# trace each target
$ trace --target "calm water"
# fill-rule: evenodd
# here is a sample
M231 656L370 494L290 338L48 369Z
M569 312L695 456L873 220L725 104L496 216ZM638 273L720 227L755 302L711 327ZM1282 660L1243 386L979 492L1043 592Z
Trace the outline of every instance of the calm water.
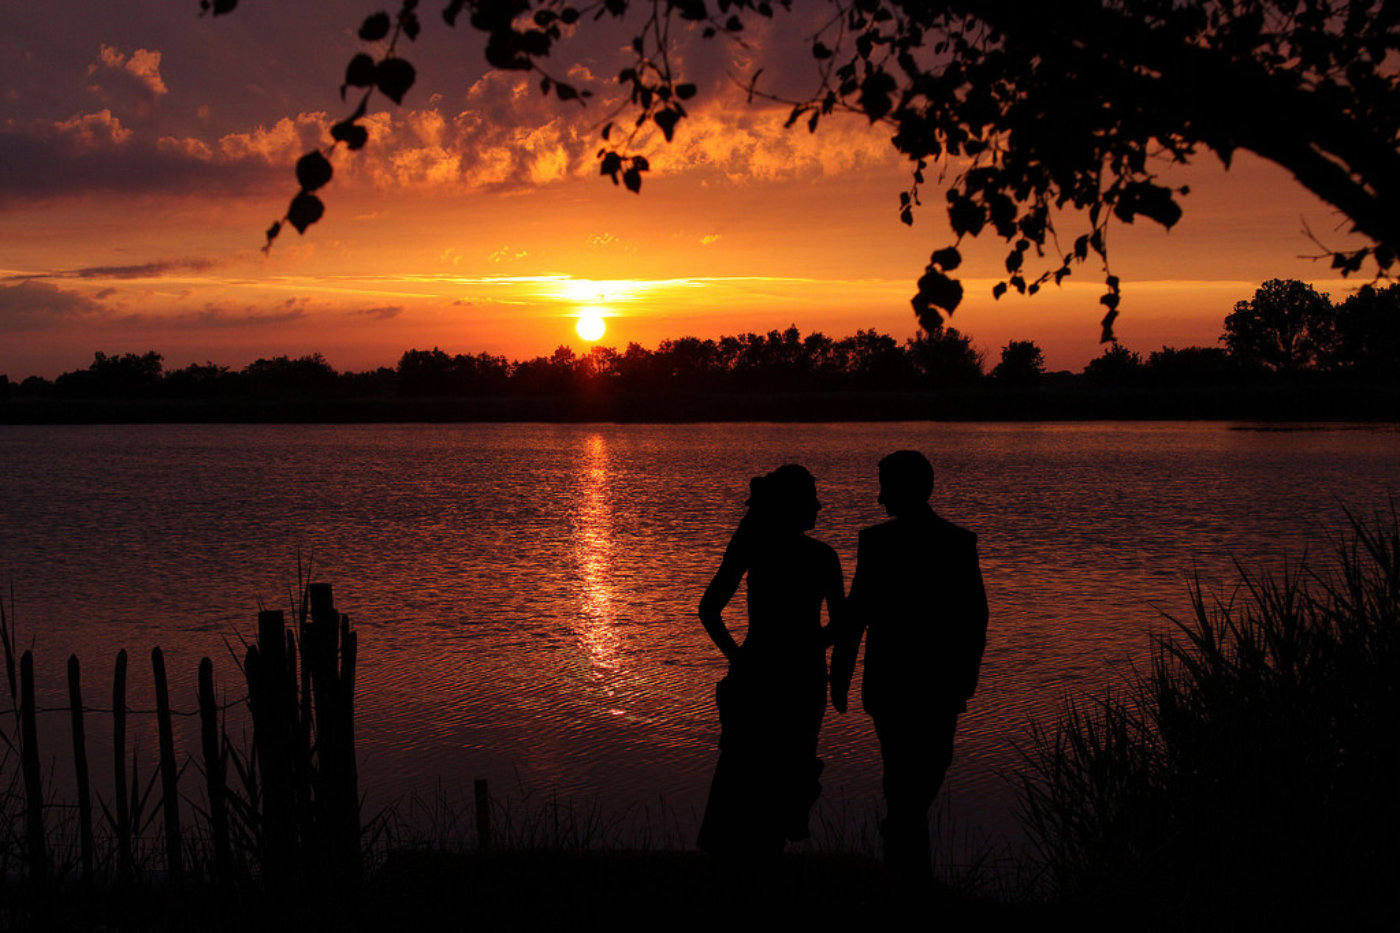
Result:
M94 702L105 700L117 648L132 650L134 692L150 691L146 652L155 644L166 650L176 704L192 707L194 666L207 653L230 696L241 695L226 640L252 634L255 610L287 605L298 553L309 555L361 632L358 726L363 784L375 801L442 786L450 793L477 777L631 812L661 801L687 836L703 801L718 735L711 692L723 666L694 616L698 599L742 510L749 476L785 462L803 462L816 476L824 506L815 535L837 547L849 582L857 529L884 518L875 501L874 467L880 455L902 446L925 450L938 471L937 510L979 532L992 624L979 692L963 722L947 792L949 818L965 838L1014 841L1011 791L1003 776L1030 721L1050 716L1067 694L1104 685L1146 654L1147 636L1185 608L1187 577L1228 580L1232 559L1258 566L1324 543L1344 503L1367 509L1384 502L1400 480L1400 433L1393 428L1261 431L1224 424L1115 424L134 426L0 428L0 580L14 583L23 642L34 644L40 683L52 705L60 705L67 653L79 653ZM829 713L822 737L828 819L853 828L867 824L878 792L878 754L866 717ZM66 730L51 726L55 781L64 783ZM195 752L194 723L181 719L179 741ZM726 617L742 627L742 593Z

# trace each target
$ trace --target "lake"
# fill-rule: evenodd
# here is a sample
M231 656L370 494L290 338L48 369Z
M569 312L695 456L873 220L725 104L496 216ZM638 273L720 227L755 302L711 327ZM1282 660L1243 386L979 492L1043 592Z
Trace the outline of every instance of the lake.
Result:
M482 776L502 793L552 796L629 822L662 820L681 843L691 840L717 751L713 686L725 669L695 617L698 600L742 511L749 477L790 461L809 467L824 505L814 534L837 548L849 583L858 528L884 519L875 497L877 459L898 447L924 450L936 469L935 509L977 532L992 621L980 688L963 719L941 813L943 838L965 848L1016 846L1009 772L1031 721L1049 722L1066 697L1119 681L1171 615L1186 613L1188 579L1229 586L1234 560L1256 569L1328 544L1346 506L1365 512L1385 504L1400 478L1400 433L1392 426L1260 426L1218 423L881 424L177 426L0 427L0 582L13 585L21 643L34 646L42 705L64 705L64 661L76 651L93 704L107 699L115 651L131 650L134 705L150 694L149 648L165 649L176 707L193 708L195 664L209 654L227 697L242 695L229 645L254 634L256 609L288 606L299 557L310 560L360 631L357 725L362 786L373 808L411 793L454 796ZM867 717L855 710L825 719L822 817L834 833L867 833L878 805L879 757ZM43 739L56 783L69 781L64 716L48 716ZM177 718L180 749L198 751L194 721ZM154 764L154 727L141 727L142 752ZM743 628L742 593L725 618Z

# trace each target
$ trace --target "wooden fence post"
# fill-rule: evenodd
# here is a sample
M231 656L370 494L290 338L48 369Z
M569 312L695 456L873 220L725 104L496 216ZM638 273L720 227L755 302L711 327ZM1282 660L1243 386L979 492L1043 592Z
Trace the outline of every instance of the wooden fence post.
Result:
M317 805L316 820L318 840L329 875L341 881L354 881L361 870L358 782L354 750L353 701L357 635L349 629L349 620L335 609L331 585L311 584L308 588L310 622L302 627L304 667L312 681L316 726L317 767L314 772Z
M176 766L165 663L161 649L155 646L151 654L156 696L159 752L163 797L163 820L168 873L170 881L178 881L183 873L182 845L179 816L178 773Z
M118 879L123 882L131 881L134 871L128 785L126 771L126 689L128 654L124 648L118 652L115 666L112 699L114 759L114 791L115 797Z
M89 772L85 736L84 712L80 682L80 663L75 653L68 659L68 679L71 725L78 809L81 867L81 876L84 883L91 882L93 874L94 851Z
M198 698L200 714L202 746L212 842L214 849L214 876L216 880L226 880L230 874L231 856L226 801L226 777L220 742L218 715L213 680L212 660L206 657L201 660L198 671Z
M277 610L264 610L258 616L258 643L249 647L245 665L262 788L263 879L270 889L291 887L296 880L293 876L296 833L290 765L294 710L286 708L287 697L285 665L284 613Z
M43 816L42 783L37 737L33 663L32 651L25 651L20 663L21 723L21 744L22 768L26 799L26 851L31 881L42 884L47 878L47 858Z

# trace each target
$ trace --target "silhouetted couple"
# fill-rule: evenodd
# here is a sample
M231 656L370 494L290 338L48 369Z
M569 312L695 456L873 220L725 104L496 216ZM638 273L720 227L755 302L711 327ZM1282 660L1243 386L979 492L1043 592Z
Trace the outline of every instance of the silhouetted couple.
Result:
M872 716L881 749L886 816L881 825L886 862L901 874L929 872L928 813L951 759L956 719L973 693L985 642L987 607L973 534L937 516L929 506L934 474L926 457L915 451L897 451L879 462L879 499L892 519L860 532L856 573L847 598L839 560L833 548L808 536L820 508L812 475L802 466L787 465L751 481L748 507L701 602L700 615L708 633L731 663L716 692L721 724L720 753L699 838L701 848L717 855L755 857L779 854L786 841L807 838L809 813L820 792L817 744L829 688L833 706L843 714L863 634L869 630L862 694L864 709ZM742 645L736 642L720 615L748 574L748 630ZM821 626L821 604L826 603L830 625ZM835 645L828 679L826 648Z

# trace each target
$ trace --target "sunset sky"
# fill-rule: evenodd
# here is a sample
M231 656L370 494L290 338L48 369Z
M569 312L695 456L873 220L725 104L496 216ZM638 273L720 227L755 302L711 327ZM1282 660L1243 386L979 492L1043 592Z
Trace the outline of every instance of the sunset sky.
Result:
M48 376L87 364L94 352L161 351L169 367L207 360L240 366L257 357L320 351L341 370L393 364L408 346L529 357L584 343L573 333L576 316L594 309L606 317L608 346L796 326L842 336L869 326L906 338L916 329L908 299L931 250L952 241L933 184L912 229L897 220L898 196L909 175L883 130L855 117L833 118L815 134L781 128L787 108L747 104L736 82L762 66L773 90L797 92L816 82L799 13L745 33L750 48L696 38L682 43L683 72L701 87L674 143L646 142L653 169L637 197L597 175L598 130L628 33L624 28L588 28L551 65L601 95L585 108L544 99L529 76L485 72L481 36L463 23L449 30L429 3L420 40L404 49L420 76L401 109L376 96L369 147L358 153L337 152L325 219L300 237L288 229L268 256L259 251L264 227L283 213L295 186L291 167L349 109L336 94L346 60L363 46L354 33L373 1L278 4L246 0L231 17L200 18L196 0L52 1L11 5L0 41L0 374ZM1183 221L1169 232L1146 222L1110 233L1111 259L1125 291L1117 335L1131 350L1216 342L1224 314L1268 277L1303 277L1339 299L1360 283L1337 281L1303 233L1304 222L1332 246L1348 246L1337 216L1273 166L1242 154L1228 172L1211 155L1164 177L1192 187ZM1006 246L986 237L970 249L960 272L968 295L953 321L993 358L1009 338L1035 338L1052 368L1079 368L1096 353L1102 272L1083 266L1062 288L992 301ZM1082 221L1061 220L1071 237Z

